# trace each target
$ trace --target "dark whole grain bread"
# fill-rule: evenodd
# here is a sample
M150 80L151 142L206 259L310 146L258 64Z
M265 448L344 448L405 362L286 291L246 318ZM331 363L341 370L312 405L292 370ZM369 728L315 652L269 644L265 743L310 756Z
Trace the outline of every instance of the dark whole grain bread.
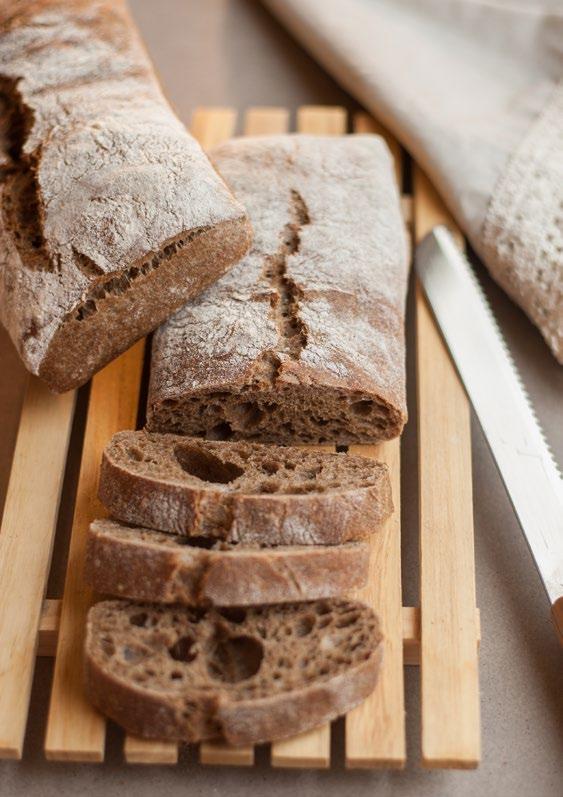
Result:
M335 600L277 606L200 611L178 606L168 607L122 601L100 602L89 611L85 648L86 691L95 706L129 732L143 737L197 742L207 739L222 739L233 745L261 743L290 736L331 720L354 707L369 695L376 684L383 648L378 619L368 607L355 601Z
M0 6L0 195L0 317L29 371L42 377L55 392L82 385L97 370L167 318L187 300L221 276L247 250L251 237L248 219L195 140L186 131L167 104L123 0L4 0Z
M115 434L103 453L99 485L99 497L113 517L126 523L182 535L221 539L227 542L264 545L331 545L364 538L375 531L392 512L391 487L386 465L367 458L294 447L271 446L243 441L227 442L145 432L124 431Z
M84 576L97 593L156 603L176 603L195 606L242 606L292 602L341 596L364 586L367 580L369 560L369 545L364 542L347 543L335 546L283 546L268 548L174 535L148 529L125 526L112 520L98 520L91 524L88 535Z
M383 140L375 135L321 136L291 135L232 140L212 151L209 157L248 210L255 233L254 244L246 257L230 273L172 317L154 336L147 425L154 431L202 435L217 439L251 439L282 444L332 442L344 444L374 442L399 435L407 418L405 395L404 307L408 273L409 251L391 157Z

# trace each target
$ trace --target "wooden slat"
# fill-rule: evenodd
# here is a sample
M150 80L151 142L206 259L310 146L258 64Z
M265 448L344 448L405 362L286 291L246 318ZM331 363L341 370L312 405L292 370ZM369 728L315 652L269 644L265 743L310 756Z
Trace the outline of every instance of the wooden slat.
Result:
M397 141L378 121L368 114L364 112L359 112L354 115L354 132L357 134L378 134L384 138L391 152L394 161L395 173L398 185L402 186L402 150L400 145Z
M417 285L416 300L420 518L421 673L422 762L425 767L475 768L480 758L480 722L476 615L471 462L470 417L468 401L421 290ZM415 233L417 242L438 222L454 225L422 171L416 169L414 177L414 211Z
M35 377L30 376L25 393L0 533L0 758L21 758L33 676L40 618L49 569L75 401L74 391L56 397Z
M191 132L204 149L210 149L226 140L234 135L236 126L237 112L231 108L197 108L192 115L191 128Z
M376 688L372 694L346 716L346 766L351 767L372 767L403 768L406 758L406 744L404 710L403 625L401 576L400 491L400 440L393 440L377 446L351 446L349 452L385 462L389 468L394 506L394 513L370 541L371 552L368 584L354 596L374 608L380 619L385 640L384 661Z
M406 743L404 709L403 626L401 575L400 476L400 441L396 439L378 446L351 446L350 452L386 462L389 468L395 511L381 530L372 536L369 578L367 586L358 592L357 597L372 607L380 617L385 640L384 663L377 686L371 696L346 716L346 766L351 767L374 767L403 768L406 758ZM354 120L354 130L359 133L377 133L385 138L393 156L398 184L402 184L402 154L400 146L374 119L364 114L357 114Z
M136 764L155 764L159 765L174 764L178 763L178 744L169 742L162 742L157 740L145 739L128 734L125 738L124 747L124 758L127 763Z
M330 106L303 106L298 109L297 116L297 128L298 132L316 135L341 135L346 133L347 127L347 114L346 109L340 107Z
M37 644L37 656L55 656L57 644L60 621L61 607L61 600L57 599L47 599L43 601L41 614Z
M217 742L218 743L207 743L200 745L200 760L201 764L220 765L243 766L252 766L254 763L254 747L250 745L248 746L235 747L225 744Z
M326 724L291 738L275 742L271 747L271 763L274 767L297 768L328 768L330 764L330 724Z
M289 125L289 112L286 108L276 107L256 107L249 108L245 115L244 133L249 136L266 135L273 135L287 132Z
M91 590L85 586L82 571L87 529L92 520L105 514L97 495L98 474L103 449L115 431L135 427L143 361L144 341L140 341L95 376L92 382L70 544L50 705L45 745L45 755L49 760L103 761L105 738L105 721L86 699L83 688L83 643L86 614L93 598Z
M46 657L55 656L57 643L61 604L60 599L46 599L43 603L39 632L37 655ZM405 665L419 665L420 625L420 608L407 606L402 608L402 627L404 659ZM480 614L477 608L476 613L476 622L478 641L480 641Z
M271 762L273 766L282 767L316 767L321 768L328 767L330 763L330 725L326 724L320 727L291 738L272 744L271 751ZM334 107L306 106L298 109L297 116L297 131L303 133L325 135L339 135L346 133L347 123L346 109Z
M248 109L245 115L244 122L244 134L248 136L265 135L263 134L273 135L287 133L289 129L289 113L286 108L276 107L255 107Z

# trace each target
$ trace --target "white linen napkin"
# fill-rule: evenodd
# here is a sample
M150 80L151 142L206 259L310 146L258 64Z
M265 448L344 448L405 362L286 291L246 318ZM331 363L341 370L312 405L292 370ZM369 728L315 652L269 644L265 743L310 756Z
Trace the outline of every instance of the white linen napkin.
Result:
M479 0L262 0L313 56L396 136L428 174L464 232L497 281L538 326L558 360L563 363L563 1Z

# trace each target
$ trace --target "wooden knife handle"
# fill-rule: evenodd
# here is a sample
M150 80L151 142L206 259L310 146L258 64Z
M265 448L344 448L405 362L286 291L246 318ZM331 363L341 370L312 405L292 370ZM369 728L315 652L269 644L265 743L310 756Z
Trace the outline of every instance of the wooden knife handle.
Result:
M552 605L551 609L552 617L556 630L558 634L560 644L563 646L563 595L558 597Z

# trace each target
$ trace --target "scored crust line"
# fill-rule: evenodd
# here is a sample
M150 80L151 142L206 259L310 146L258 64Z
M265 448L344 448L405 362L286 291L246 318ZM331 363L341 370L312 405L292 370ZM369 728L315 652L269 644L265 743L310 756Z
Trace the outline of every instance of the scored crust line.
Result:
M283 229L280 247L275 254L266 257L263 275L269 282L275 293L271 301L273 316L279 336L275 354L270 353L268 358L273 366L272 373L272 382L274 382L280 365L280 354L284 354L294 360L298 360L307 343L307 327L299 315L299 302L303 291L289 275L287 269L287 262L290 257L298 252L301 244L301 228L311 223L305 200L297 190L292 189L290 193L290 219Z

